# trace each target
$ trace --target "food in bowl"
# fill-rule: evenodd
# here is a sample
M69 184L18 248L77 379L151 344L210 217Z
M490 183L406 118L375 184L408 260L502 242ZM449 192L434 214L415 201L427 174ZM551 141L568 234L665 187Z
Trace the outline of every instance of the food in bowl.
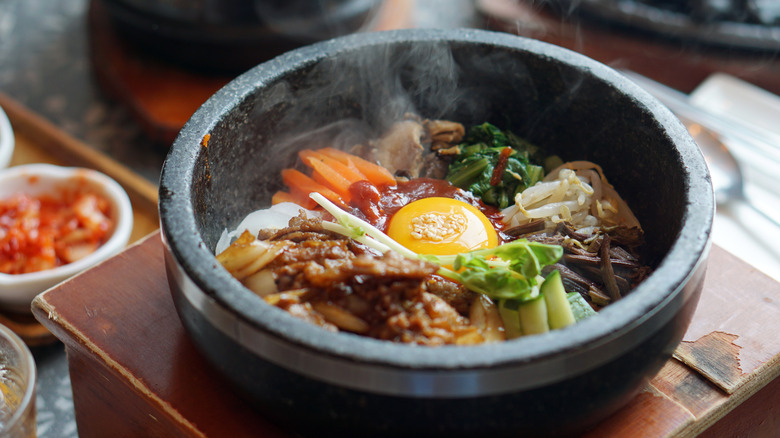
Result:
M211 98L194 114L170 149L160 180L160 215L168 278L174 303L187 333L220 375L259 409L257 413L296 433L315 436L325 430L350 436L445 435L571 435L583 432L630 400L668 359L686 329L703 284L714 204L705 162L683 125L660 103L616 71L569 51L536 41L474 29L452 31L419 29L355 35L295 51L248 71ZM411 110L434 120L453 120L470 127L487 121L512 131L565 161L586 160L599 165L640 222L645 235L641 254L655 270L629 294L579 323L538 335L466 346L444 345L433 348L326 330L267 303L243 285L215 259L215 249L225 229L232 230L253 211L269 205L277 190L287 191L280 172L295 165L299 151L333 146L333 127L356 126L338 133L365 133L359 141L338 142L341 149L376 138Z
M110 204L106 197L80 184L74 187L60 188L51 193L36 195L19 193L5 199L0 199L0 272L7 274L22 274L50 269L77 261L95 252L99 246L104 244L113 228L115 219L111 217Z
M280 171L288 190L277 191L271 201L277 206L253 212L234 231L224 233L216 248L217 259L243 284L267 302L303 319L331 331L345 331L379 339L424 345L466 345L499 341L560 329L593 315L595 311L627 294L650 273L651 267L641 264L638 249L642 242L642 228L630 208L609 183L599 165L583 161L563 163L557 156L544 156L538 147L488 123L472 127L466 137L463 125L451 121L408 119L396 124L381 139L352 147L379 162L331 147L298 152L303 171L291 167ZM397 159L417 153L414 160ZM548 162L547 176L542 162Z
M106 175L91 169L58 166L47 164L31 164L12 167L0 171L0 269L0 307L17 312L29 312L32 299L39 293L76 274L114 255L124 248L130 237L133 225L132 207L125 191L118 183Z

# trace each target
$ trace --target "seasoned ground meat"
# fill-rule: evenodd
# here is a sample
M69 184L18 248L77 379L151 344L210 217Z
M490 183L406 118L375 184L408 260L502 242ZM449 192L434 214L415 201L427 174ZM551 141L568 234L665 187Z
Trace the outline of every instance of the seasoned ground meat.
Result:
M459 312L464 315L468 314L470 308L474 300L477 299L478 294L467 289L463 285L448 280L442 277L436 275L429 277L426 281L426 290L442 299Z
M291 240L291 244L267 266L274 274L279 293L265 297L267 301L289 312L295 316L330 330L345 330L384 340L427 345L437 345L481 341L479 329L470 325L466 315L475 295L459 285L435 275L438 265L423 261L405 258L393 252L378 256L351 240L322 230L319 221L298 218L286 229L263 236L276 241Z

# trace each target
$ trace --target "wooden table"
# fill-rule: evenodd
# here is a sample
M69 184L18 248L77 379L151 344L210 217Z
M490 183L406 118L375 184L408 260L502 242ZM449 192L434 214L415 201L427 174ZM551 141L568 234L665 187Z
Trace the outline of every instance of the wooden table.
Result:
M166 279L160 235L157 231L109 261L42 294L34 302L34 316L64 342L67 350L79 433L81 437L130 436L163 436L186 437L217 436L243 437L256 436L285 437L291 434L272 424L229 389L227 384L192 345L175 311ZM780 284L717 247L713 248L702 299L688 331L676 354L631 403L585 436L667 437L674 436L774 436L780 428L780 298Z

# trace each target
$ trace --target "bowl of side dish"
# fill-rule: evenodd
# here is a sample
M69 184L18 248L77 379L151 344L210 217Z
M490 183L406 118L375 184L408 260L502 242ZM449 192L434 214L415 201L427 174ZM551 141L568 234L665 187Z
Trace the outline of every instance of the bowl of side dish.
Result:
M0 251L0 307L10 311L29 312L31 302L36 295L78 273L118 253L128 243L133 224L132 208L127 194L119 184L106 175L92 169L56 166L48 164L30 164L11 167L0 172L0 217L3 221Z
M348 36L296 50L252 69L221 89L192 116L175 141L163 167L160 188L160 212L167 273L174 303L187 332L210 363L265 416L289 429L308 435L325 429L353 435L494 434L560 435L583 432L630 400L670 356L686 329L701 292L709 249L715 202L704 158L678 119L658 101L613 69L576 53L541 42L504 34L474 30L406 30ZM233 230L253 211L267 207L283 191L302 152L339 142L348 143L367 131L379 134L410 111L430 119L457 121L470 127L488 122L510 128L515 134L550 149L564 161L589 160L598 164L642 224L646 241L643 251L653 271L629 294L576 324L541 334L476 345L410 346L322 328L279 308L236 278L214 255L227 230ZM325 315L335 309L328 303L317 302Z

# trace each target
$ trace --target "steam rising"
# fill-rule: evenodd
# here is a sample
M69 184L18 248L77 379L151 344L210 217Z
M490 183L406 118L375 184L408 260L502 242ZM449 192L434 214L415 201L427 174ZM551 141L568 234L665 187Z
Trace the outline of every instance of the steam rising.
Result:
M393 122L403 119L405 114L413 113L429 118L437 118L455 112L458 106L468 101L466 94L470 91L459 86L460 71L447 42L429 44L409 44L402 47L376 47L347 56L341 55L327 57L313 66L304 79L297 76L275 84L263 97L257 110L261 113L283 107L283 115L277 126L278 137L274 140L274 148L297 150L303 147L321 147L326 145L346 149L380 136Z
M451 119L467 124L481 123L498 114L506 118L498 120L499 125L516 122L533 123L534 114L506 110L496 105L508 105L507 95L515 96L518 102L532 102L537 98L535 85L527 67L510 53L487 50L457 50L455 56L449 42L416 42L378 45L346 54L339 52L326 56L303 74L293 75L276 84L261 98L259 111L264 113L273 108L281 118L274 126L273 146L288 155L304 147L312 148L331 146L349 150L354 146L382 136L392 124L410 113L429 119ZM512 108L523 106L512 102Z

